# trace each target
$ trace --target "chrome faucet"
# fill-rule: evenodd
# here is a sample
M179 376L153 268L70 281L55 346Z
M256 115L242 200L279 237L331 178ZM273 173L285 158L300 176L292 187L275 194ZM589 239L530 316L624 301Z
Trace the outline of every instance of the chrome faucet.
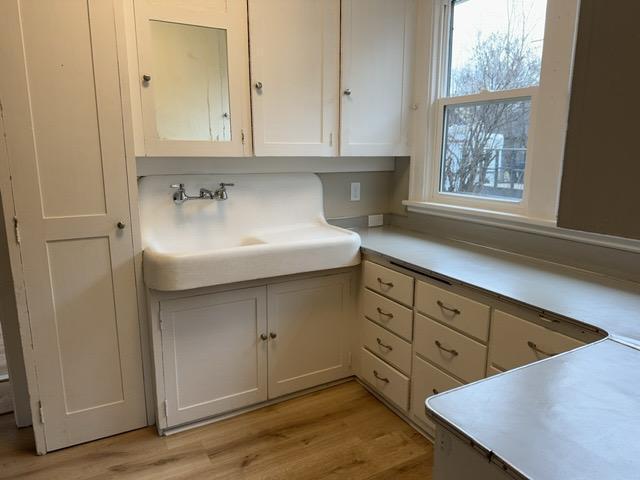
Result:
M234 186L234 183L220 183L219 188L214 191L205 188L201 188L198 196L194 196L188 195L185 189L185 184L182 183L178 184L173 184L169 187L176 189L172 197L175 204L181 204L188 200L204 199L219 200L228 200L228 194L226 188L228 186Z

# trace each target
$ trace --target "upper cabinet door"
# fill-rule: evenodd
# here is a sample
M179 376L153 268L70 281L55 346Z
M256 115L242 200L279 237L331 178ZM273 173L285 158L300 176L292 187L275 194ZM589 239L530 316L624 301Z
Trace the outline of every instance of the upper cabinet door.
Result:
M249 0L250 48L251 56L252 96L255 154L261 156L335 156L338 152L339 106L338 102L339 80L340 0Z
M401 156L409 154L409 125L412 97L415 15L415 0L342 0L341 137L340 154L344 156L353 155L376 156Z
M146 156L240 156L250 154L250 107L249 94L247 14L245 2L224 0L177 2L170 0L136 0L135 7L139 62L139 70L145 150Z

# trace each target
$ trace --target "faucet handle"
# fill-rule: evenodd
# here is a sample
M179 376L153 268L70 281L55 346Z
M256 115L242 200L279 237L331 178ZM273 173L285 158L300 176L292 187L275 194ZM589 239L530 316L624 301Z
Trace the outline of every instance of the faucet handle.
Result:
M172 184L171 183L170 188L179 189L184 189L185 185L186 184L181 183L179 184Z
M234 186L236 185L233 183L227 183L222 182L218 185L221 187Z

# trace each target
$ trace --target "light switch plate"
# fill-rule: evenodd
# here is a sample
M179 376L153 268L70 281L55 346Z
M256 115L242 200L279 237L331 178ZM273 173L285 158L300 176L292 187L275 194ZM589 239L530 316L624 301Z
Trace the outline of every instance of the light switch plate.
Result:
M351 189L351 193L350 200L353 201L359 201L360 199L360 189L361 185L360 182L352 182L350 185Z
M369 215L368 218L368 226L371 227L382 226L384 223L384 219L383 214L376 214L374 215Z

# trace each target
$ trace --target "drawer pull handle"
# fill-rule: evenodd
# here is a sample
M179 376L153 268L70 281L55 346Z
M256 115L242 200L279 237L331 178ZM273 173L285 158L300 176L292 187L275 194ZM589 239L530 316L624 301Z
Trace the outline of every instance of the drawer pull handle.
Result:
M455 349L449 349L443 346L440 341L436 340L435 339L435 344L439 349L448 353L455 357L459 355L459 351L458 353Z
M390 382L388 378L382 377L380 376L376 370L373 370L374 377L377 379L386 383L388 383Z
M533 351L544 355L550 357L557 355L557 353L553 353L545 351L539 348L534 342L528 340L527 344Z
M391 282L387 282L383 281L380 277L376 277L378 282L381 286L385 286L389 288L393 288L394 286L395 285Z
M382 342L383 341L379 338L376 338L377 342L378 345L383 348L387 349L388 351L389 352L393 350L393 347Z
M387 317L390 319L391 319L395 316L391 313L390 313L383 311L380 307L376 307L378 308L376 309L378 313L379 314L383 316Z
M437 305L442 309L451 312L456 315L458 315L462 312L459 309L447 306L442 301L438 300L436 301Z
M439 393L439 391L437 389L433 388L432 391L434 395L440 394Z

